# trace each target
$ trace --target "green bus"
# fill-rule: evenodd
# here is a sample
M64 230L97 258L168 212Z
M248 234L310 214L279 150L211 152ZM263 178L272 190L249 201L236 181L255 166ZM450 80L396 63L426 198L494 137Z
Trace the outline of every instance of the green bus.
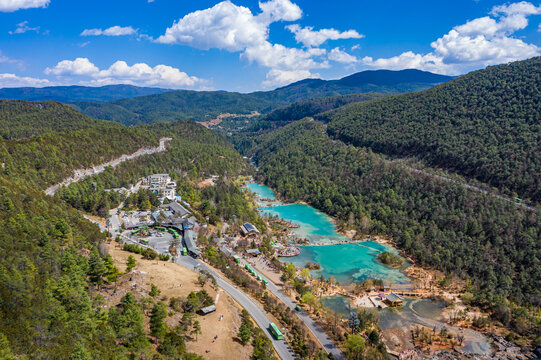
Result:
M263 278L262 279L261 281L266 285L268 284L268 280L267 280Z
M234 259L236 263L240 263L240 258L237 256L235 256Z
M183 247L182 251L182 255L185 256L187 256L188 252L186 247Z
M248 270L251 268L250 265L246 264L245 265L245 269Z
M283 335L279 329L275 324L271 322L269 328L269 329L271 333L275 338L277 340L281 340L283 339Z
M147 247L149 243L148 240L144 239L142 239L138 241L140 242L140 243L144 245L147 245Z
M135 230L130 233L133 235L134 235L140 232L142 230L140 229L136 230Z

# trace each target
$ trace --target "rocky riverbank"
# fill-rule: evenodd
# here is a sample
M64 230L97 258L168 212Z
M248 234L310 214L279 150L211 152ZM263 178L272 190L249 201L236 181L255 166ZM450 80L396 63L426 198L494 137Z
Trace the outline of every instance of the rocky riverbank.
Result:
M455 351L437 351L432 355L425 357L425 359L438 360L512 360L520 360L533 359L537 358L535 354L527 349L524 349L512 342L506 340L500 336L492 336L494 352L490 355L465 354Z

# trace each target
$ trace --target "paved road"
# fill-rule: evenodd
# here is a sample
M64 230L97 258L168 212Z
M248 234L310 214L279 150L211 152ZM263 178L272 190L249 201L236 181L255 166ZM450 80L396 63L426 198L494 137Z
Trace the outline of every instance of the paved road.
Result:
M302 311L296 311L296 314L299 318L307 327L317 339L327 353L332 353L334 359L343 359L343 355L324 331L309 315ZM270 282L267 285L267 289L269 290L285 304L294 311L297 304L286 295L269 279L266 279ZM241 266L248 264L243 258L241 262ZM259 271L258 273L261 277L265 278Z
M236 300L243 308L247 310L255 321L263 330L272 343L281 359L285 360L296 359L294 352L284 340L275 340L268 331L268 328L271 322L264 312L264 311L260 309L252 299L243 292L222 278L220 275L200 261L188 256L181 256L176 259L176 263L193 270L206 270L215 277L218 285Z
M110 166L113 168L126 161L131 160L146 155L163 152L167 151L166 143L173 139L165 137L160 139L159 146L152 148L143 148L129 155L123 155L108 162L97 165L91 168L77 169L73 171L74 175L66 179L61 182L50 187L45 190L45 194L52 196L56 193L61 186L66 186L72 183L77 182L89 176L95 175L100 173Z
M200 261L188 256L180 256L176 259L176 263L189 269L197 271L200 270L206 270L215 277L218 286L219 286L236 300L252 317L263 330L272 343L278 354L282 360L292 360L296 359L294 352L284 340L279 341L272 337L268 330L270 323L271 322L262 309L259 308L254 301L243 292L222 278L220 275ZM117 227L110 230L113 237L119 235L131 243L134 243L130 238L121 234L116 231ZM86 216L84 217L98 225L103 232L108 230L100 224ZM116 210L111 210L111 214L115 213L112 218L116 217Z

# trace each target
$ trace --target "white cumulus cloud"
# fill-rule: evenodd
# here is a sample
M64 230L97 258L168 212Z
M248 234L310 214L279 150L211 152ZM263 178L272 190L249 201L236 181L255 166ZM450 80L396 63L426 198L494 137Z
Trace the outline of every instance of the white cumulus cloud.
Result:
M125 27L117 26L113 26L104 30L96 28L94 29L85 29L81 34L81 36L123 36L136 34L138 31L130 26Z
M521 39L511 36L517 31L528 27L528 16L541 14L541 6L537 6L525 1L509 4L494 7L491 12L492 17L488 16L475 19L454 28L446 34L431 43L432 52L425 54L417 54L409 51L397 56L389 58L374 59L370 57L363 58L363 64L378 68L397 69L414 68L446 74L458 74L482 67L530 58L541 54L541 48L533 44L527 43Z
M332 49L329 54L329 60L331 60L337 62L347 64L351 64L356 63L360 60L358 58L344 51L337 47L337 48Z
M212 48L225 50L231 52L239 52L241 57L249 61L271 69L264 84L283 84L283 81L298 80L300 76L311 76L310 69L324 68L329 66L327 61L321 58L326 54L326 50L317 48L302 49L296 48L290 48L280 44L274 44L269 41L269 24L280 21L294 21L302 18L302 11L299 6L289 0L271 0L264 2L259 2L260 12L256 15L247 7L234 5L231 1L223 1L210 8L189 13L169 27L162 36L158 37L155 41L159 43L185 45L204 50L208 50Z
M286 47L280 44L272 44L267 41L257 46L251 47L246 49L242 56L250 61L254 61L266 67L290 70L321 68L326 68L330 66L325 62L320 62L315 60L314 57L318 57L324 55L327 51L324 49L315 48L306 50Z
M262 10L262 14L259 15L259 17L268 22L285 21L296 21L302 17L302 11L299 6L295 4L288 0L272 0L267 2L259 2L260 9Z
M63 76L66 75L91 76L99 72L99 69L87 58L77 58L74 60L64 60L59 62L55 67L46 69L44 74L51 75Z
M315 47L319 46L324 43L328 40L351 39L359 39L364 37L364 35L360 34L355 30L349 30L342 32L332 28L330 29L323 29L316 31L313 30L313 27L306 27L302 28L297 24L295 24L286 26L287 29L292 32L295 36L296 41L303 44L307 47Z
M19 87L39 87L48 86L52 85L50 81L46 79L41 79L29 77L20 77L14 74L8 73L0 74L0 88Z
M175 89L179 89L189 87L193 87L197 84L204 81L194 76L190 76L176 68L165 65L159 65L152 67L144 63L138 63L130 66L124 61L118 61L113 64L107 69L101 70L86 58L78 58L74 60L64 60L58 63L55 67L46 69L45 73L49 75L66 76L84 76L90 78L82 83L93 85L102 85L122 83L143 86L157 86Z
M44 8L48 6L51 0L0 0L0 12L13 12L21 9L38 8Z
M259 21L248 8L241 6L237 6L229 1L224 1L211 8L194 12L186 15L166 30L165 34L159 37L156 41L160 43L188 45L200 49L207 50L211 48L224 49L233 52L241 51L250 46L253 46L264 42L268 36L268 23Z

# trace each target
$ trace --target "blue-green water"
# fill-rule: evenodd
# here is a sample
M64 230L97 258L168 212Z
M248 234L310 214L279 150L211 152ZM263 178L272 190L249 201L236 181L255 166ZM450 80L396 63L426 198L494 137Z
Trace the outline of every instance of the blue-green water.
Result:
M368 278L385 280L390 279L396 284L408 283L409 279L399 270L387 267L377 260L377 255L388 248L372 241L367 242L320 246L308 246L300 247L300 254L295 257L282 259L283 261L292 263L297 267L304 267L307 261L317 262L321 264L321 270L312 271L313 276L318 276L322 275L326 278L333 276L340 284L348 284L353 281L358 282Z
M298 238L308 238L311 242L317 244L319 243L345 241L347 238L337 233L336 227L329 216L308 205L300 204L292 204L284 205L279 202L270 203L262 201L258 201L259 209L262 215L277 216L299 226L299 227L292 230ZM247 188L258 196L259 199L276 200L274 192L267 186L256 183L247 183Z
M311 272L316 276L322 275L326 278L334 276L338 282L345 284L370 278L386 280L390 279L395 283L409 283L408 278L399 270L386 267L377 260L378 252L395 250L372 241L358 244L348 244L309 246L300 247L300 254L295 257L281 259L283 261L292 263L298 267L304 267L307 261L321 263L321 270ZM263 214L276 215L285 220L300 225L294 232L298 237L307 238L314 244L322 244L347 240L345 236L339 234L331 218L327 215L308 205L296 204L269 206L263 206L258 209ZM275 199L273 191L265 185L249 183L247 188L257 194L260 198L269 199Z
M272 200L276 199L273 190L266 186L258 183L247 183L247 188L254 193L260 197L258 198Z
M348 239L337 233L336 227L332 222L330 217L310 206L302 204L290 204L277 206L262 207L258 210L264 215L277 216L297 225L300 227L292 229L296 236L302 238L308 238L312 243L317 244L344 241Z

